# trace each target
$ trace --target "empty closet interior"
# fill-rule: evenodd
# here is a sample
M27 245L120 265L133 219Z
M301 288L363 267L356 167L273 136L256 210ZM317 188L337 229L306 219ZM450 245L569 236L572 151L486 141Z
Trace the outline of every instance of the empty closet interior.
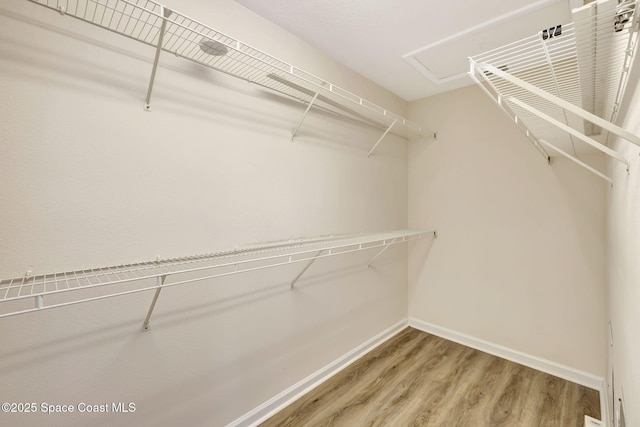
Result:
M462 17L447 34L419 25L421 15L411 1L346 6L340 2L304 6L275 2L271 11L253 0L180 1L163 4L148 0L18 0L0 5L0 225L0 279L1 389L9 404L0 417L15 425L176 425L257 425L346 368L414 328L599 392L601 425L640 424L640 372L634 356L640 349L634 329L640 320L640 225L640 69L637 51L639 20L635 0L550 0L507 6L490 1L483 16L432 1L419 7ZM331 41L342 36L346 47L379 43L379 58L356 52L346 60L343 48L313 47L314 30ZM377 79L394 44L401 52L384 65L398 70L397 78ZM398 46L402 26L415 37ZM367 44L362 27L377 35ZM352 40L340 32L353 24Z

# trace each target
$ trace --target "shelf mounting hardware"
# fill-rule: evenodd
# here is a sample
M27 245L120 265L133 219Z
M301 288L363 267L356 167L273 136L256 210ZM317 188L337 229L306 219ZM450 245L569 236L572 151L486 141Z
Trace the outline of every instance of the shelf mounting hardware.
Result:
M563 156L571 160L576 163L595 174L605 180L611 185L613 185L613 180L609 177L594 168L583 162L574 156L557 147L545 140L541 139L539 141L543 144L549 147L557 152Z
M630 164L627 159L615 151L572 128L531 106L515 98L509 98L508 101L526 110L553 125L585 142L602 152L612 157L622 163L625 164L627 172L629 172Z
M499 69L489 64L484 63L477 66L482 69L491 72L507 81L528 91L558 106L563 109L572 113L636 145L640 146L640 138L632 133L602 118L583 109L578 107L571 103L549 93L529 83Z
M391 130L396 123L397 123L398 119L395 119L390 125L379 139L374 145L368 153L368 157L370 157L373 152L381 142L384 138Z
M151 74L147 94L145 99L144 110L149 111L151 110L150 101L151 97L156 73L159 60L160 54L163 48L163 42L165 31L166 33L167 18L171 15L172 11L164 6L160 6L161 12L164 17L162 20L158 37L158 43L156 47L156 50Z
M294 129L293 129L291 137L291 139L292 143L297 133L308 113L311 108L318 97L319 93L320 92L316 92L303 113Z
M293 280L290 285L290 289L293 289L295 284L301 277L311 266L318 258L322 253L324 249L317 252L302 270Z
M539 141L530 131L527 127L517 115L508 109L502 101L502 96L499 95L495 96L488 90L476 76L476 62L471 58L469 58L470 66L469 76L482 90L490 98L494 101L509 118L513 120L516 124L524 133L537 150L546 160L549 165L551 161L551 157ZM493 89L498 92L494 87Z
M154 309L160 293L163 285L167 276L165 275L156 278L157 282L157 287L153 298L143 323L143 330L148 331L150 328L149 324L152 313Z
M393 239L388 243L388 245L386 241L382 243L386 246L383 246L381 250L369 261L367 268L370 268L374 261L386 251L391 245L395 243L397 239Z

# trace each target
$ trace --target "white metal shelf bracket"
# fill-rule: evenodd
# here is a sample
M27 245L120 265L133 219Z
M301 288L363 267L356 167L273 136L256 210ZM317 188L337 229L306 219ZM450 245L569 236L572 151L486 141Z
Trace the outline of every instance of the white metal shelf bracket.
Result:
M385 245L369 262L367 267L370 268L374 261L380 256L393 244L397 241L397 239L393 239L388 244L386 241L382 243Z
M481 69L492 73L515 85L532 93L558 106L563 109L572 113L636 145L640 146L640 137L604 119L583 109L578 107L573 104L547 92L498 68L486 63L475 64Z
M471 58L469 58L470 68L469 75L473 81L477 84L486 95L493 100L510 119L514 121L517 126L521 129L540 154L544 157L549 165L551 161L551 157L540 142L520 119L516 114L507 109L502 101L502 97L500 95L494 96L482 83L476 76L476 62ZM486 82L491 85L489 81Z
M163 285L167 276L164 275L156 278L157 282L157 287L143 324L143 330L147 331L150 329L149 322L157 301Z
M373 152L385 137L391 130L396 123L397 123L398 119L395 119L386 130L379 139L374 145L368 153L368 157L370 157Z
M291 139L292 143L297 133L308 113L311 108L318 97L319 93L320 92L316 92L310 102L309 102L307 107L292 132Z
M318 251L306 265L302 270L293 280L290 285L290 288L293 289L295 284L302 276L305 273L324 251L324 249L319 251Z
M370 268L374 261L378 259L388 248L394 244L399 243L401 243L407 241L407 236L400 238L395 238L388 242L388 244L386 240L382 242L383 247L382 248L369 262L367 268ZM437 230L432 231L434 239L438 237L437 232Z
M583 162L574 156L555 146L547 141L540 139L539 141L557 152L563 156L571 160L576 163L595 174L605 180L611 185L613 185L612 179L589 165Z
M628 173L631 164L625 157L613 150L572 128L531 106L515 98L509 98L508 101L524 109L564 131L576 137L604 153L624 164Z
M147 111L151 111L150 101L152 93L155 78L160 55L162 50L164 35L166 31L167 19L170 16L172 12L171 10L164 7L165 6L160 6L163 17L158 37L158 43L156 49L153 66L152 68L147 94L145 99L144 110Z

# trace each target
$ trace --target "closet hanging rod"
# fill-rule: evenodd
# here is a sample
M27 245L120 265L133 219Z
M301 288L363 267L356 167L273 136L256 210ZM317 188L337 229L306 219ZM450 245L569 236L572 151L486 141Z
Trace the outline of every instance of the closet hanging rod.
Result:
M394 133L405 138L427 136L435 134L425 130L422 126L329 82L214 29L151 0L28 0L34 3L135 40L185 59L300 100L308 104L315 93L321 93L316 102L331 110L338 104L343 112L354 111L366 117L384 130L395 120Z
M268 268L313 261L317 259L393 245L416 240L428 235L435 235L435 231L415 230L403 230L393 232L357 235L327 236L308 239L299 239L249 246L210 254L124 265L48 274L30 275L0 280L0 306L9 308L0 312L0 318L146 291L157 290L152 306L156 303L159 289ZM307 266L295 279L292 286L308 268ZM24 308L31 298L34 302L32 306ZM85 295L92 290L98 295ZM19 307L11 305L21 303Z

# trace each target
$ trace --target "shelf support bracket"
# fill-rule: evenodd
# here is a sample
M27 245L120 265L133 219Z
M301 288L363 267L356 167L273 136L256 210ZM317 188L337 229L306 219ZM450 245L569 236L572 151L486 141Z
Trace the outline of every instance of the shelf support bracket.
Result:
M629 171L630 165L629 161L624 157L615 151L598 142L548 115L515 98L511 97L508 101L524 109L564 131L574 136L613 158L626 165L627 172Z
M386 251L391 245L395 243L397 239L392 239L389 243L383 242L384 246L369 262L367 268L370 268L374 261Z
M636 145L640 146L640 137L602 118L574 105L535 86L489 64L484 63L476 65L482 69L488 71L504 79L509 82L526 90L586 120Z
M397 123L398 119L395 119L382 135L379 139L369 151L367 156L370 157L373 152L381 142L384 138L390 131L395 124Z
M161 26L158 38L158 43L157 45L151 74L147 94L145 99L144 110L149 111L151 110L150 101L151 97L160 54L162 50L163 40L166 29L167 19L171 14L173 12L161 5L161 10L164 17Z
M565 157L569 159L588 170L605 180L611 185L613 185L613 182L611 178L605 175L599 171L585 163L580 160L572 155L560 149L547 141L540 139L539 141L543 144L549 147Z
M167 276L165 275L157 277L157 287L143 324L143 330L146 331L150 330L149 322L157 301L163 285Z
M324 250L325 249L318 251L314 256L307 264L303 269L293 280L290 285L290 288L293 289L295 284L308 269L315 261L321 254Z
M510 119L514 121L521 131L523 131L529 140L540 154L544 157L549 165L551 162L551 157L539 141L522 122L516 114L509 111L502 101L502 97L500 96L495 97L481 82L476 75L476 64L473 59L469 58L470 66L469 76L487 96L493 100ZM486 82L493 87L490 81L483 77ZM494 86L493 89L497 91Z
M299 120L292 132L291 139L292 143L297 133L308 113L311 108L316 100L320 92L316 92L302 115Z

